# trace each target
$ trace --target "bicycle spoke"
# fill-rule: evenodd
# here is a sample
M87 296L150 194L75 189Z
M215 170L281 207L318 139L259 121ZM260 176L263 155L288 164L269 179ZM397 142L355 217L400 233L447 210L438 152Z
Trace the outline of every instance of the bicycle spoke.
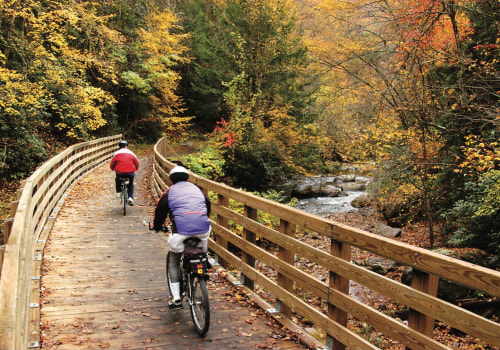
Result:
M191 276L190 282L191 282L190 308L191 314L195 327L196 331L202 336L207 332L209 328L210 318L210 313L208 295L205 279L201 279L197 276Z

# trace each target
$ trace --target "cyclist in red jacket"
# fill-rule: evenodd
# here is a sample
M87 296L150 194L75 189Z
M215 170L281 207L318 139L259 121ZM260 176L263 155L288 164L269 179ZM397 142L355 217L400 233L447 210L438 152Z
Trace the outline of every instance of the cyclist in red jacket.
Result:
M133 205L134 189L134 182L135 173L139 168L139 162L137 157L132 151L128 149L128 142L124 140L119 142L119 150L115 152L112 158L110 165L111 170L116 172L115 182L117 197L120 197L121 193L120 181L119 179L124 177L129 179L128 194L129 194L128 203L129 205Z

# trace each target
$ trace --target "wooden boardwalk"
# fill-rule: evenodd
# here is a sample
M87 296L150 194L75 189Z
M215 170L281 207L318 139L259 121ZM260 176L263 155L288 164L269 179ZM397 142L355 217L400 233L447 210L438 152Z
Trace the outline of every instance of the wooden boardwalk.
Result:
M124 216L113 189L114 174L109 170L108 164L104 164L77 182L66 198L53 227L45 248L43 262L41 305L41 348L46 349L285 349L307 349L298 343L290 333L268 319L264 311L251 305L237 289L224 281L212 279L209 283L209 292L211 299L211 327L206 337L200 338L194 330L188 308L177 311L169 311L167 304L168 293L165 275L165 260L167 246L165 234L147 230L142 223L144 219L151 220L155 202L149 191L150 166L148 157L142 156L140 160L142 166L136 177L135 206Z

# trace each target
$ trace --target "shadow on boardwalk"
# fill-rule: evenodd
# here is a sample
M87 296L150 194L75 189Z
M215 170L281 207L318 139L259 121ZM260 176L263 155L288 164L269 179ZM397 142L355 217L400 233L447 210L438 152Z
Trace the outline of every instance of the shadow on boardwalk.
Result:
M261 309L252 307L237 290L225 281L209 281L212 322L206 338L200 338L195 332L187 306L183 310L169 311L167 304L168 293L165 275L166 235L149 230L141 224L144 219L151 220L155 202L149 189L150 161L148 157L140 157L142 167L137 174L135 204L125 216L113 189L114 174L109 170L108 164L104 164L78 182L67 196L52 230L44 252L41 301L41 319L42 325L41 346L45 349L264 349L306 349L278 325L269 320Z

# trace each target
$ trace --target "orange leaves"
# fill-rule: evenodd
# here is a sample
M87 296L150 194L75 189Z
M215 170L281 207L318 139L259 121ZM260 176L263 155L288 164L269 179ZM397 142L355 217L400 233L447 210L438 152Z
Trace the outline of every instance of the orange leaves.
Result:
M469 19L463 13L459 11L460 7L454 2L447 2L431 0L425 1L414 1L400 2L401 6L394 6L395 18L400 28L402 28L400 40L399 49L403 54L415 53L421 57L428 57L434 59L448 59L450 54L453 56L458 56L460 50L458 46L472 31ZM463 4L471 1L459 1Z

